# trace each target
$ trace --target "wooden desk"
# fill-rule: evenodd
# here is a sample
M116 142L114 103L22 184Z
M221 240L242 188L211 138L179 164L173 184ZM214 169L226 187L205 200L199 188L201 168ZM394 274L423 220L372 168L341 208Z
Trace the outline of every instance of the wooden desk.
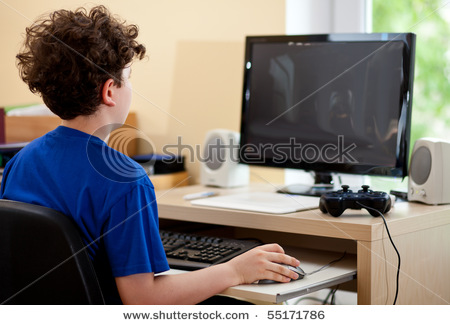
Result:
M232 227L236 235L257 237L265 241L275 241L283 245L317 249L327 252L341 252L345 250L350 253L355 253L357 257L357 288L358 304L392 304L394 298L397 268L397 256L389 241L382 219L373 217L365 210L346 210L344 214L337 218L321 213L319 209L279 215L194 206L188 201L182 199L183 195L212 189L197 185L162 191L158 191L157 196L160 218L164 220L179 220ZM430 206L418 203L397 202L386 216L390 232L401 256L401 269L397 304L450 304L450 205ZM247 188L227 189L216 189L222 195L250 191L273 191L274 187L264 184L256 184Z

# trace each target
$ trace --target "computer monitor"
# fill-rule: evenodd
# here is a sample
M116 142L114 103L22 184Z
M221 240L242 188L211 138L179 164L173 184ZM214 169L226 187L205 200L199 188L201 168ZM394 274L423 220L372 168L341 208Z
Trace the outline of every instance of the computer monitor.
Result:
M248 36L246 41L240 146L239 153L240 163L263 166L300 169L315 172L316 185L307 188L297 187L285 191L318 196L332 187L332 174L339 173L403 177L407 175L409 154L415 49L415 35L411 33L399 34L385 33L381 34L344 34L277 36Z

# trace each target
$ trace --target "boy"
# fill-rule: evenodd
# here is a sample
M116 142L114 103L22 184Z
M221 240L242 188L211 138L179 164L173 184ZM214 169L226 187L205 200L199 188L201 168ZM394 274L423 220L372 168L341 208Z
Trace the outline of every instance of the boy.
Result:
M263 279L286 282L297 278L297 274L278 264L299 265L299 261L284 254L282 248L275 244L261 246L220 265L179 275L154 275L169 269L159 235L157 209L153 186L139 165L106 145L105 141L115 126L123 124L129 111L132 94L130 81L131 63L134 58L142 59L145 55L145 47L137 42L138 28L112 16L104 6L98 6L87 12L84 8L75 11L59 10L27 28L24 48L17 56L20 74L32 92L39 93L48 107L63 120L61 126L26 146L6 166L1 186L1 197L50 207L72 217L79 226L93 262L107 303L144 304L193 304L201 302L231 286ZM118 167L123 166L124 174Z

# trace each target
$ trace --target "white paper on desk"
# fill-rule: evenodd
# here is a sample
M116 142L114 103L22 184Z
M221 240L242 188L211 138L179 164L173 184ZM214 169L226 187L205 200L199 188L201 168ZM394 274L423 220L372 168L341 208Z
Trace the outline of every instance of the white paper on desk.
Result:
M229 209L252 211L265 213L282 214L305 210L314 209L319 207L319 197L294 195L293 195L270 192L249 192L247 193L243 193L219 196L191 201L192 205L204 206Z

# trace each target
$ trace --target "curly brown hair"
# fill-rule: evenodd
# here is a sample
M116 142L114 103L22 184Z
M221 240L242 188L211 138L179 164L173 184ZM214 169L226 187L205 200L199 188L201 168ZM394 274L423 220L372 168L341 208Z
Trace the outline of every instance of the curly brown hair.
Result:
M64 120L69 120L81 115L92 115L101 103L101 96L102 86L108 79L112 78L117 86L121 87L122 71L135 57L142 59L145 55L146 48L136 41L138 34L138 27L132 24L128 25L117 17L113 17L104 6L98 6L91 9L89 13L83 7L73 11L61 10L51 13L49 17L40 19L26 29L26 36L22 50L17 56L19 72L21 77L33 93L40 93L44 102L50 110Z

